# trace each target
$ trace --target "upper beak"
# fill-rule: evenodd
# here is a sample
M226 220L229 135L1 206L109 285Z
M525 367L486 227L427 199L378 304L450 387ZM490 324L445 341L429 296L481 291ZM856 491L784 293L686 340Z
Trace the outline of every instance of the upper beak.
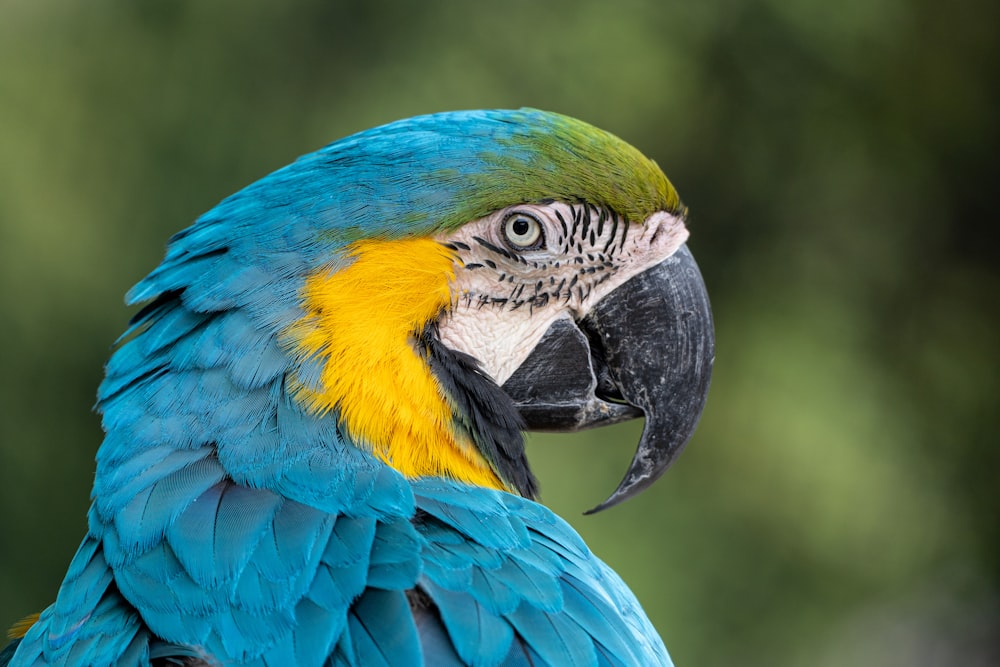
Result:
M534 351L502 386L517 406L529 430L571 431L645 416L643 432L629 469L616 490L605 501L586 513L601 511L639 493L661 476L681 452L694 431L706 400L714 357L714 328L707 292L699 270L685 244L666 260L625 282L600 301L579 322L564 318L552 325Z

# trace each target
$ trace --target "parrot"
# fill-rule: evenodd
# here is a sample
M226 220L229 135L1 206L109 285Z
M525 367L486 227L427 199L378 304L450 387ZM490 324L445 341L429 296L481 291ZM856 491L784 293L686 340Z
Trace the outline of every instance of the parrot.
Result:
M540 666L672 665L669 653L634 594L565 521L538 502L539 485L525 456L526 431L570 432L642 417L644 424L631 464L617 489L591 512L607 509L651 486L689 442L705 405L714 357L714 324L704 281L688 247L687 210L659 165L619 137L567 115L525 108L442 112L408 118L354 134L301 157L223 200L169 240L163 261L127 293L126 302L140 307L114 345L97 396L104 437L98 450L86 534L51 605L12 628L0 665L406 665Z

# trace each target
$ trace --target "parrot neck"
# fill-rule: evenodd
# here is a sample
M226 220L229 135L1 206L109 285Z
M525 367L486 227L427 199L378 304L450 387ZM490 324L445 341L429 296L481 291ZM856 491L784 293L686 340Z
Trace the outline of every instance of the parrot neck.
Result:
M451 284L454 278L454 252L431 239L365 240L353 245L351 263L344 269L320 272L307 279L302 294L305 316L287 331L288 342L303 365L318 365L318 372L307 382L302 372L292 378L293 396L316 414L336 413L354 442L408 477L443 476L478 486L517 491L504 481L456 416L455 405L444 392L431 367L431 353L423 342L425 328L451 305Z

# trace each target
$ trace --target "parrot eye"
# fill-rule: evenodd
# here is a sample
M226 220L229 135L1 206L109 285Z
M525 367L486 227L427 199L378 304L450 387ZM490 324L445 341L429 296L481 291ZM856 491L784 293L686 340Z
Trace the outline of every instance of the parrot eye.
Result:
M516 250L533 250L541 248L544 244L544 237L541 224L537 218L532 215L522 211L516 211L507 215L502 222L502 228L504 239L509 246Z

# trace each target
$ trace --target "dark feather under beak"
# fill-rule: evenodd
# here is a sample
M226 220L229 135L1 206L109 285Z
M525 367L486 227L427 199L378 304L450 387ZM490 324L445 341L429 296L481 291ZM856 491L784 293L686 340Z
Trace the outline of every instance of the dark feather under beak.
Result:
M588 513L598 512L634 496L657 480L679 455L694 431L706 401L714 357L714 327L706 289L694 258L685 244L663 262L630 279L599 302L579 321L564 319L556 322L529 356L502 387L512 397L530 431L572 431L619 422L644 415L644 430L628 470L615 492Z

